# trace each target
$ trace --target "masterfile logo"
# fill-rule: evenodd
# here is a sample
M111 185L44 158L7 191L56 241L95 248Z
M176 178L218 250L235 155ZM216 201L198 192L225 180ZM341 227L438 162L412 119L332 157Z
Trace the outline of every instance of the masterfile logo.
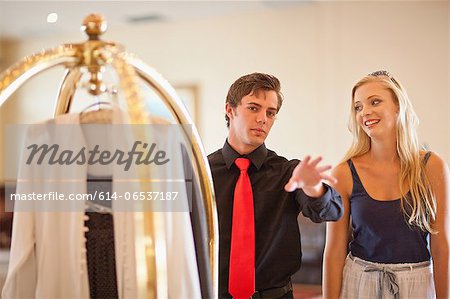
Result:
M124 166L124 170L128 171L133 163L137 165L149 165L153 163L156 165L163 165L169 162L171 158L167 158L167 153L163 150L157 150L157 143L148 144L147 142L135 141L130 151L125 152L117 148L114 152L107 149L101 150L100 145L96 144L92 150L88 150L85 146L78 150L66 149L61 150L60 145L56 144L51 145L47 144L38 145L33 143L25 148L30 152L26 161L27 166L33 163L40 165L44 163L51 165L59 164L60 165L69 165L74 164L81 165L85 164L92 165L98 164L102 165L106 165L114 163Z
M196 163L192 157L191 136L192 128L188 125L89 124L66 124L44 123L31 125L7 125L4 136L4 153L6 183L8 187L6 207L8 211L78 211L86 208L103 211L158 211L176 212L189 211L191 207L192 184L198 180L193 176Z

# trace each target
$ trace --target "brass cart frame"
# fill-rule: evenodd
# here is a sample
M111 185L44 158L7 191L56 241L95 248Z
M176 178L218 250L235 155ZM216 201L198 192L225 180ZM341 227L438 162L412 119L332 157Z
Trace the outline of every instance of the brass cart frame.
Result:
M103 16L93 14L86 17L83 23L83 28L89 38L86 42L78 44L66 44L25 57L0 75L0 106L23 84L32 77L44 71L61 65L67 69L59 90L59 94L55 104L54 117L69 112L78 83L81 78L81 67L86 68L90 75L88 90L93 95L98 95L107 91L102 79L105 66L109 65L116 69L128 108L129 118L132 124L147 124L149 120L144 108L144 104L135 79L140 78L157 92L178 124L192 124L191 118L175 91L165 79L153 69L134 56L126 52L123 46L115 43L103 41L98 37L106 31L106 23ZM214 297L218 298L218 224L212 179L206 156L203 150L199 136L193 125L192 132L183 132L189 137L193 153L194 173L199 179L205 216L207 221L207 229L209 245L209 261L213 286ZM161 261L166 252L158 252L165 249L165 239L158 230L162 222L155 213L147 212L141 212L143 217L136 217L135 223L143 227L146 238L151 238L152 242L146 245L153 247L144 249L147 273L144 277L138 277L138 294L143 297L150 298L168 298L167 284L164 277L166 265Z

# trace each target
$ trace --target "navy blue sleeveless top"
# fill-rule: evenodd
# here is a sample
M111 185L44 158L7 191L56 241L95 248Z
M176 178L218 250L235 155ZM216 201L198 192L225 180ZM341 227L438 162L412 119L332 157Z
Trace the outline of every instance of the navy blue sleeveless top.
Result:
M351 171L353 180L353 189L350 198L350 211L352 219L353 239L350 243L350 250L353 256L372 262L383 263L414 263L430 260L430 254L427 241L428 233L422 231L417 227L409 226L402 212L400 199L389 201L381 201L371 198L364 187L351 160L347 161ZM428 160L430 153L426 153L424 163Z

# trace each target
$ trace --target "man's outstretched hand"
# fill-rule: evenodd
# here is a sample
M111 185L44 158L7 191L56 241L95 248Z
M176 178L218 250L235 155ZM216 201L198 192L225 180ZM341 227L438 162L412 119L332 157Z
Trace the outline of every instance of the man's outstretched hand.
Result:
M323 157L318 157L313 160L312 161L311 156L306 156L296 167L293 171L292 175L289 181L285 186L285 189L287 192L291 192L297 189L302 188L306 195L313 197L319 197L323 195L326 189L323 186L322 181L326 181L333 184L334 184L338 181L331 175L324 173L329 170L333 167L330 165L318 166Z

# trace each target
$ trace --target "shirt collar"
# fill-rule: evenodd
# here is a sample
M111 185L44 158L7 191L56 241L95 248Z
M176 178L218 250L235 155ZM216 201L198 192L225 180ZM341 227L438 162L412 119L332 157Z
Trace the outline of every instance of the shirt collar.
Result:
M222 149L222 154L225 162L228 169L230 169L236 159L240 157L248 158L255 167L259 170L261 167L267 156L268 151L264 143L252 152L246 155L241 155L231 147L227 140L226 140L224 145Z

